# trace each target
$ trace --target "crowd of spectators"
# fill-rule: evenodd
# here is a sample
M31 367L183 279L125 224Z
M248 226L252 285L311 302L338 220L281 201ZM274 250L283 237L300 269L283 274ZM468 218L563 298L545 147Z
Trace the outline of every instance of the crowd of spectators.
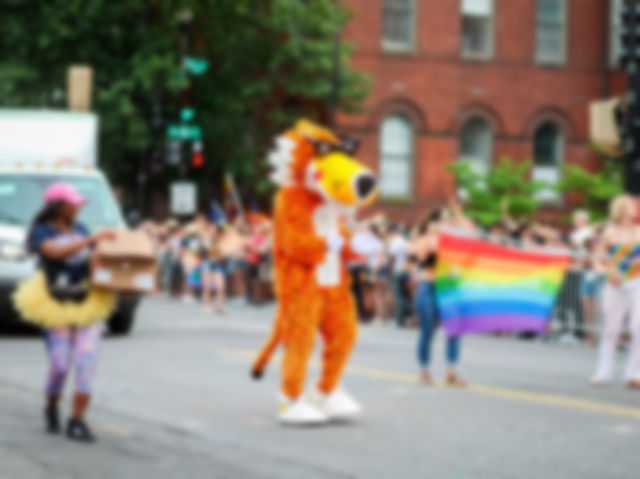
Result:
M147 221L142 226L156 242L160 267L160 283L163 294L187 302L200 302L206 311L224 313L227 302L243 305L260 305L273 300L272 279L272 226L269 216L254 213L230 222L212 222L206 214L200 214L192 221L182 224L173 219L160 223ZM479 228L464 216L455 202L437 212L450 217L489 240L529 248L549 247L570 250L574 259L559 295L552 323L557 336L564 342L584 341L595 345L595 327L598 311L598 299L605 275L591 258L602 226L592 223L586 211L578 211L573 214L571 230L564 230L547 222L537 221L516 222L506 217L487 228ZM381 214L359 221L351 240L352 248L360 253L360 258L349 263L352 279L352 285L361 322L402 327L415 325L414 296L417 266L411 255L412 243L423 234L424 224L410 225L390 222Z
M224 314L228 300L240 305L252 304L257 305L270 301L273 297L271 286L271 223L268 217L258 214L251 214L245 219L223 224L212 221L204 214L198 214L193 221L183 224L174 219L161 223L147 221L141 226L155 242L159 266L159 284L163 294L187 302L201 302L205 311Z

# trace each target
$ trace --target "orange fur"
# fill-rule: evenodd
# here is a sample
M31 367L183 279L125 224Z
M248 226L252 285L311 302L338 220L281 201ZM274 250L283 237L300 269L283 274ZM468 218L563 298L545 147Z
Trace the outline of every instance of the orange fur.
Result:
M253 377L261 377L271 356L280 342L284 347L282 366L282 392L293 400L304 391L308 364L318 333L322 336L324 344L321 374L317 385L320 392L329 393L338 385L344 368L353 348L357 334L357 315L350 288L349 276L343 259L340 284L336 286L322 287L317 284L316 267L324 261L327 249L326 241L316 234L313 219L315 209L325 203L321 197L304 187L304 177L308 163L312 160L314 153L310 143L294 132L287 135L296 141L291 168L295 185L282 187L276 195L274 218L274 242L275 288L279 303L278 312L270 335L253 365ZM343 258L351 257L348 247L344 249Z

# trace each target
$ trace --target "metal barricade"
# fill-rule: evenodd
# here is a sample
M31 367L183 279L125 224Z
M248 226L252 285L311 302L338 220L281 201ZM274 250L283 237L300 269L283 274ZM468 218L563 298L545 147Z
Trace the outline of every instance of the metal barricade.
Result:
M601 329L602 319L602 290L606 279L603 274L588 270L570 269L565 276L562 286L559 292L550 322L549 335L553 337L559 336L567 338L570 334L576 338L597 338Z

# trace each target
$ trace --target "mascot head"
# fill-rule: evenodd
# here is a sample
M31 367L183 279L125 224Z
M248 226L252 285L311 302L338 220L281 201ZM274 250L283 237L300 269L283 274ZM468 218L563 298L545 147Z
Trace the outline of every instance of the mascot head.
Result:
M339 137L329 130L306 120L300 120L295 126L276 140L276 147L269 157L269 161L273 168L272 178L277 185L284 186L301 185L320 195L327 201L350 207L367 205L373 201L377 194L377 182L371 171L353 157L359 144L353 139Z

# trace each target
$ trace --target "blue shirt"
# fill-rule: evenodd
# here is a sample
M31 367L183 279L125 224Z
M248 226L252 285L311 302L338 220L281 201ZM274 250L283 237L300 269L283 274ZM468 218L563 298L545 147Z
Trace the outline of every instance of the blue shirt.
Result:
M85 248L68 257L61 259L52 259L42 255L41 248L44 242L51 240L62 244L71 242L89 236L89 232L85 226L79 223L74 224L70 232L62 232L50 223L41 223L34 226L29 236L28 241L30 249L38 254L40 265L44 272L50 288L64 290L73 290L87 288L89 276L90 247Z

